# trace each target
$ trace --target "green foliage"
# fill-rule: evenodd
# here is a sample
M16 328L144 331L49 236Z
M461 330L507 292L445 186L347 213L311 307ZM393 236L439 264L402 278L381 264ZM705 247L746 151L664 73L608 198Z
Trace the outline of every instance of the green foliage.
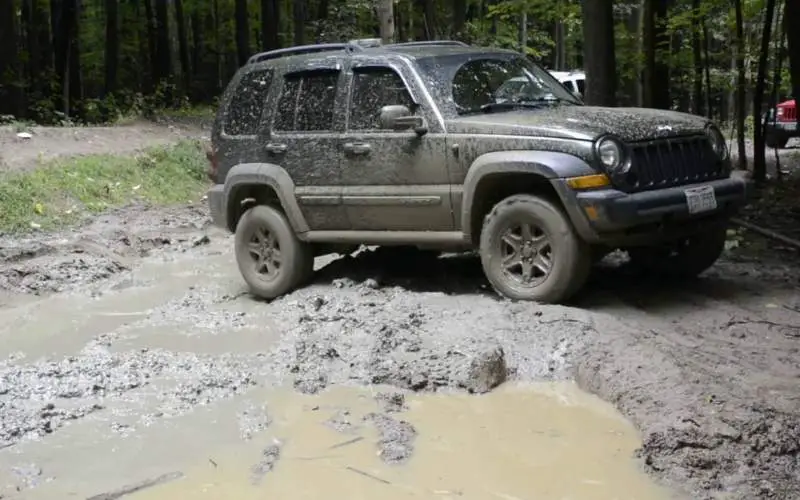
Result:
M21 74L0 75L0 84L25 88L26 118L44 124L109 123L134 117L187 113L194 105L211 106L237 68L235 0L183 0L183 19L178 19L174 1L168 2L171 75L157 82L156 61L151 58L151 31L142 2L118 1L118 77L107 90L106 73L106 0L82 0L79 19L80 89L71 97L69 113L64 113L64 92L52 64L52 54L33 54L25 19L19 18L20 32L18 58L24 69ZM430 11L416 0L394 0L396 36L404 41L426 37L457 38L476 44L522 50L552 69L579 69L583 64L583 37L580 0L465 0L464 28L454 34L454 0L433 0ZM717 114L728 111L724 105L734 81L731 63L735 26L731 0L701 0L695 9L691 0L674 0L664 21L669 41L658 47L657 60L666 62L671 71L670 85L676 109L688 110L697 65L711 69L710 97ZM279 40L283 47L298 43L328 42L378 36L375 0L305 0L305 19L295 20L293 0L280 0ZM641 24L636 22L640 0L619 0L614 3L616 22L616 52L621 104L632 104L634 89L643 65ZM743 0L748 88L753 86L766 0ZM247 0L249 29L247 35L251 53L262 49L261 0ZM190 65L183 67L180 59L179 21L184 23ZM703 50L701 61L695 61L692 44L694 37L702 39L708 34L708 54ZM786 95L790 86L788 71L782 71L779 95ZM526 47L520 47L522 13L528 14L525 30ZM556 50L556 33L561 26L563 50ZM49 19L50 2L38 2L45 9L42 19ZM51 36L50 27L43 25L44 40ZM774 66L774 49L780 37L776 35L770 56ZM565 54L565 60L556 60L559 53ZM770 73L768 88L775 82Z
M7 173L0 177L0 231L16 232L39 228L50 228L79 221L81 216L137 201L156 204L185 203L198 198L207 186L205 175L207 163L198 143L187 141L174 146L149 149L135 156L94 155L55 161L30 171Z

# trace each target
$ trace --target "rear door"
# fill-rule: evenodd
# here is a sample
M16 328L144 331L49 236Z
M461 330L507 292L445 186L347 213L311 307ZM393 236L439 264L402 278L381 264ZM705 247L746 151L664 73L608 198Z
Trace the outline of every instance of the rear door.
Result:
M338 152L342 167L343 189L342 200L354 230L397 231L452 231L454 226L442 120L430 99L418 98L423 92L410 69L399 64L387 64L384 60L356 59L348 75L350 92L348 103L348 119ZM413 130L398 131L383 129L379 119L382 106L401 104L407 106L413 113L424 117L428 124L428 133L419 137Z
M346 96L343 84L343 73L341 64L335 60L327 58L311 64L305 63L302 67L290 68L282 75L282 84L273 117L270 137L264 147L270 160L287 170L295 184L295 193L298 203L311 230L336 230L347 229L349 225L341 200L341 184L340 157L337 153L343 125L343 107L336 104L343 102Z

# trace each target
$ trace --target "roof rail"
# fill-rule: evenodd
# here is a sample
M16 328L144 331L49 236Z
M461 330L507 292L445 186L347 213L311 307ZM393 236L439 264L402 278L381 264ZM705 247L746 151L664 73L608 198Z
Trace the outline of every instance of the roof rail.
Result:
M393 43L386 46L393 47L402 47L425 46L455 46L468 47L469 45L465 43L460 41L450 40L435 40L431 41L417 41L407 42Z
M327 44L316 44L299 46L273 50L255 54L248 59L247 64L253 64L267 60L296 55L309 54L322 52L341 51L353 47L348 43L329 43Z

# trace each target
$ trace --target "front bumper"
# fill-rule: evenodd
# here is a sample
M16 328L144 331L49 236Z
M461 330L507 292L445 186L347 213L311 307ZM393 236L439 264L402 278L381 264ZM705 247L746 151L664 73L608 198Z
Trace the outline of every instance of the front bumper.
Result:
M603 189L579 192L573 191L564 185L560 189L563 195L566 188L575 202L571 215L577 230L587 241L618 246L651 243L655 241L676 238L699 231L705 226L726 220L746 203L748 189L746 181L738 176L725 179L630 194L614 189ZM716 209L693 214L689 212L685 189L710 185L714 190L717 205Z
M227 219L225 207L225 197L224 184L215 184L207 193L207 199L211 218L214 225L225 229L228 229Z
M767 132L774 132L778 133L782 136L787 137L793 137L800 136L800 128L797 121L791 122L779 122L767 121L765 125Z

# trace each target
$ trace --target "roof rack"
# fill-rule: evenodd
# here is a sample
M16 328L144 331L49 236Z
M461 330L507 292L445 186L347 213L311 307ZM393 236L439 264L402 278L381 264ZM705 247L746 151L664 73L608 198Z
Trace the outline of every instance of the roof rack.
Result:
M316 44L299 46L273 50L256 54L252 56L248 59L247 64L253 64L268 60L297 55L346 50L351 47L351 43L330 43L326 44Z
M258 53L250 57L247 62L248 65L268 60L297 55L309 54L325 52L344 51L350 53L362 51L369 48L374 48L383 46L379 38L367 38L365 39L356 39L343 43L313 44L279 49ZM387 47L441 46L456 46L469 47L466 43L458 41L444 40L438 41L417 41L396 43L385 45Z
M460 41L450 40L436 40L432 41L419 41L405 42L395 43L387 45L389 47L402 47L425 46L455 46L468 47L469 45L465 43Z

